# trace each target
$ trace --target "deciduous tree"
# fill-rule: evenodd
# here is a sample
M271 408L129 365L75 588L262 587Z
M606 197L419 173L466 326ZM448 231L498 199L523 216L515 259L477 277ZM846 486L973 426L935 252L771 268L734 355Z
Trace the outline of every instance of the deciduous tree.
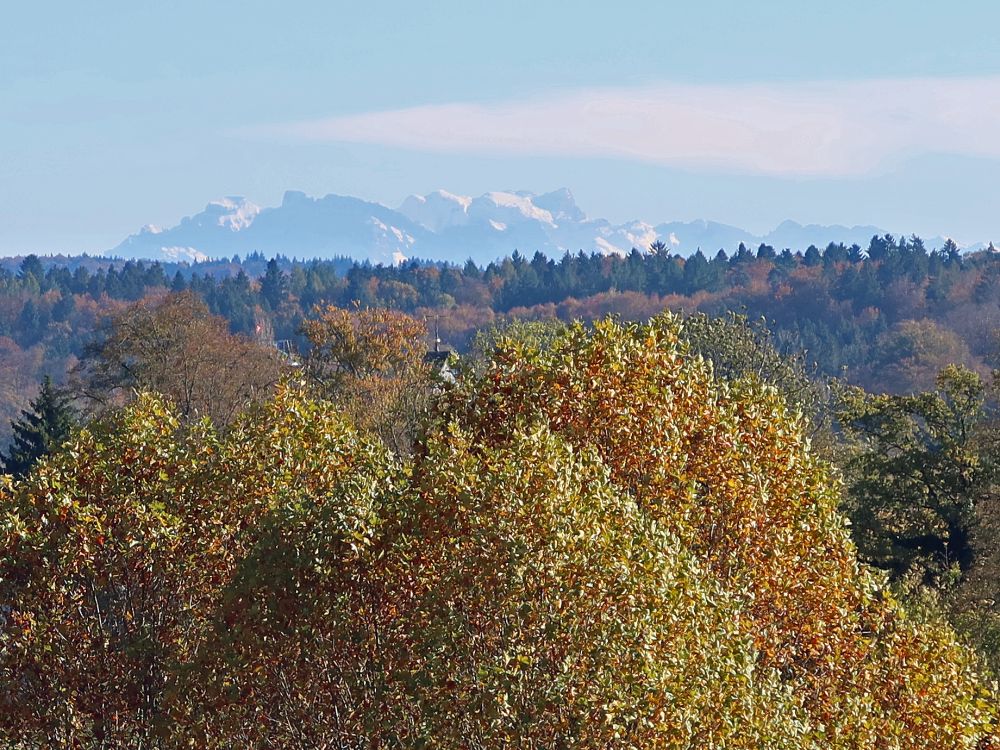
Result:
M665 315L644 326L599 322L591 332L577 325L542 349L500 345L484 375L461 382L439 402L435 420L405 461L347 423L332 404L288 387L220 434L205 421L185 425L158 399L143 397L114 422L81 431L70 445L23 482L0 484L0 736L14 746L154 747L529 748L624 750L628 748L979 749L996 742L996 696L973 655L942 621L910 617L858 559L838 510L839 486L802 436L802 426L775 389L752 381L721 382L681 344L678 320Z
M225 320L210 313L204 302L191 292L182 292L151 300L142 300L109 320L99 340L89 347L77 374L80 391L99 407L118 405L128 401L135 391L149 390L162 394L177 404L183 418L195 420L207 416L218 425L227 424L242 408L265 397L280 377L282 362L276 350L230 333Z
M758 649L758 666L774 669L799 697L822 747L878 747L889 736L902 747L973 747L990 727L989 692L975 672L976 657L962 648L947 627L914 625L879 587L877 578L860 569L839 509L840 491L826 466L806 447L801 427L776 391L752 382L715 383L704 365L683 355L677 320L665 315L642 327L599 322L590 335L579 325L545 351L533 352L515 347L497 352L495 364L476 391L456 394L455 408L477 445L505 446L524 426L541 423L584 453L595 452L607 467L612 484L658 525L673 531L709 574L743 605L743 622ZM925 669L931 663L950 664L943 673Z
M427 330L424 323L404 313L380 308L363 308L345 309L329 305L316 307L300 329L310 343L304 369L320 395L333 400L348 413L358 426L375 431L392 449L405 454L410 450L419 422L428 408L432 385L432 371L422 361L428 349L426 341Z
M986 387L977 373L951 365L940 372L935 390L908 396L872 395L855 388L845 390L840 397L839 420L856 449L847 466L849 507L860 552L866 560L891 571L897 577L917 567L916 573L922 577L956 566L964 572L973 566L973 531L977 503L993 493L998 469L990 452L986 450Z

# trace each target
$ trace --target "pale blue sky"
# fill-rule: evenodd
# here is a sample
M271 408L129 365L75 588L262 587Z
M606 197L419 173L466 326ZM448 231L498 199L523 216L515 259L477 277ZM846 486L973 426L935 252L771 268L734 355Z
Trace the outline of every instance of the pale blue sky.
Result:
M407 194L441 188L470 195L497 189L572 189L584 211L616 220L719 220L762 232L788 217L804 222L867 224L926 235L950 234L965 242L1000 238L1000 127L1000 5L994 2L921 3L881 0L862 2L522 2L188 2L36 2L7 3L0 18L0 253L103 250L147 222L168 225L223 195L244 195L263 205L276 204L285 189L349 194L397 205Z

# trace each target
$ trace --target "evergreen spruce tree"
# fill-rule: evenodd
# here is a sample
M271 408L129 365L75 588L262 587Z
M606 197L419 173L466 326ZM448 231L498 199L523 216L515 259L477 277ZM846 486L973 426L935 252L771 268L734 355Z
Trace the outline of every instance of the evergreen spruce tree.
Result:
M264 276L260 278L260 292L261 296L266 302L271 310L276 310L284 297L286 290L286 280L284 275L281 271L276 259L272 258L267 264Z
M19 478L27 475L38 460L63 444L69 437L77 416L65 393L53 385L49 376L45 376L39 394L30 404L30 410L22 410L22 417L12 424L14 438L7 454L0 457L5 472Z

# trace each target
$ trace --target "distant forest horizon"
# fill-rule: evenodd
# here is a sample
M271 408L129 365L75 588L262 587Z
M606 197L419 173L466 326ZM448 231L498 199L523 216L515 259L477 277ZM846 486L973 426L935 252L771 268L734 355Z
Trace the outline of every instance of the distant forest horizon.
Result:
M795 252L766 246L681 258L661 243L624 256L576 253L557 259L517 252L486 266L409 261L397 266L372 265L347 259L300 261L258 254L192 265L112 260L97 257L45 258L34 256L0 261L0 366L4 371L0 421L4 428L35 393L44 374L61 384L110 318L142 300L171 292L191 291L202 298L211 312L225 318L232 333L306 346L300 328L317 304L388 308L429 320L447 344L463 351L477 332L505 320L592 320L611 314L627 320L645 320L664 310L718 316L733 312L764 321L779 351L802 356L819 376L835 376L870 389L901 393L929 387L943 364L959 363L986 374L1000 360L1000 254L988 250L964 255L952 244L941 250L928 250L917 237L874 236L867 248L837 244Z

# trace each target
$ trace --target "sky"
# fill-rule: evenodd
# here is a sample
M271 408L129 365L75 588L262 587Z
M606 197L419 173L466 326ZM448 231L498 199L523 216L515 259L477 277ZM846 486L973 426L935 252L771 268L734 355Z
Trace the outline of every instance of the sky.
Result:
M537 0L404 2L316 0L190 2L22 0L5 4L0 25L0 254L106 251L146 223L169 226L222 196L241 195L262 205L277 205L285 190L352 195L396 206L409 194L442 189L471 196L490 191L571 189L584 212L617 222L710 219L762 234L787 218L806 223L872 224L899 233L953 237L964 243L1000 239L1000 43L1000 3L963 0L946 5L898 0L635 2Z

